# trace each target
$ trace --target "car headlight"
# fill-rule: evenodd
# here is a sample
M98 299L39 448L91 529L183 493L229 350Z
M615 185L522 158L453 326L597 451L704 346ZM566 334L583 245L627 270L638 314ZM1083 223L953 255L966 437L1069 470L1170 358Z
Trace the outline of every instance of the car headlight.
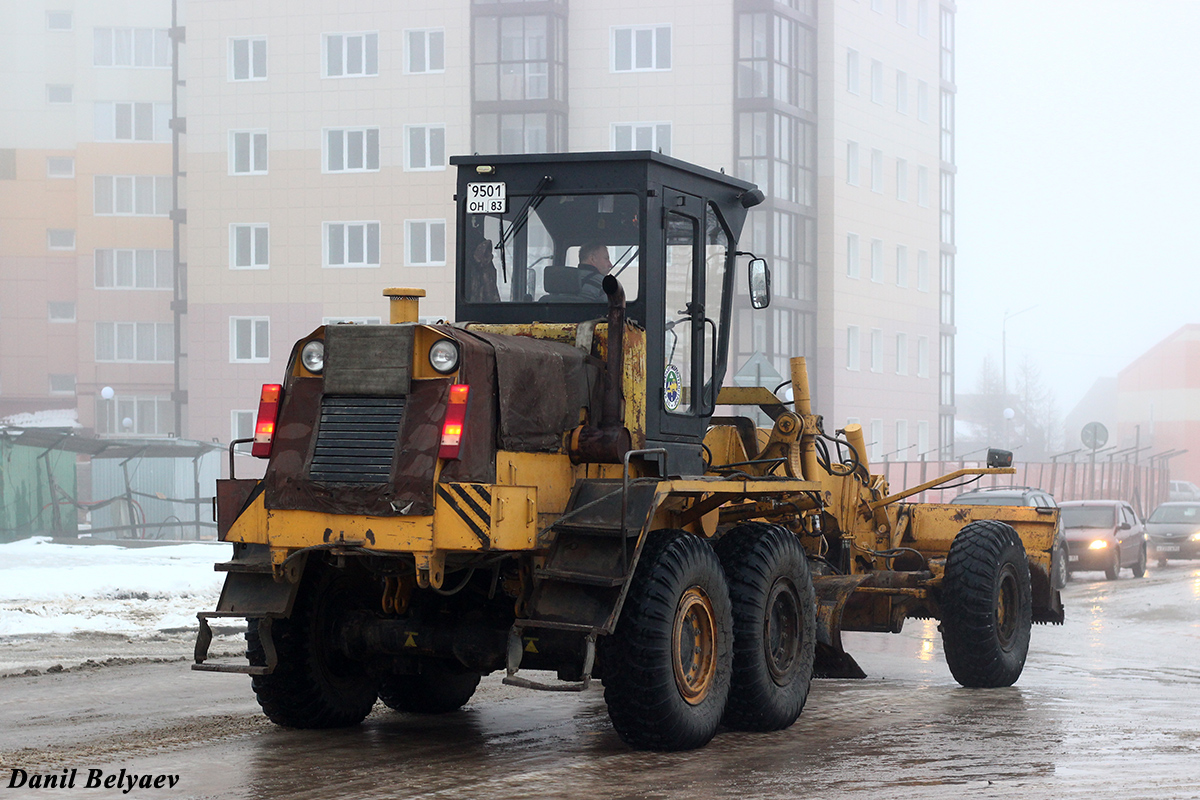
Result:
M1094 540L1089 545L1089 550L1100 550L1108 548L1108 542L1104 540Z
M321 374L324 364L324 345L322 340L313 340L304 345L301 354L301 361L305 369L314 374Z
M459 360L459 349L455 341L444 339L432 344L429 353L429 362L433 369L441 374L448 374L453 372L458 368Z
M1200 541L1200 532L1196 532L1191 535L1191 540L1196 541Z

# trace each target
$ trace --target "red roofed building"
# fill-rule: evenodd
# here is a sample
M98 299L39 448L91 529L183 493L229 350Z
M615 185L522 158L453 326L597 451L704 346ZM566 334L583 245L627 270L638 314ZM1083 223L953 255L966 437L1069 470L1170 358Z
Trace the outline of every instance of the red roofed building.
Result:
M1118 441L1123 446L1131 446L1136 442L1153 448L1146 453L1153 455L1173 450L1187 452L1170 459L1171 478L1200 482L1200 324L1187 324L1151 348L1118 373L1117 383Z

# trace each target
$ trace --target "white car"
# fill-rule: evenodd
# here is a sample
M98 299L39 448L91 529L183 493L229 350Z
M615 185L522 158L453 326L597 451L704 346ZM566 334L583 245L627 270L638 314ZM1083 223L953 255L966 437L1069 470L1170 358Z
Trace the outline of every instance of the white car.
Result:
M1198 487L1192 482L1180 480L1171 480L1169 484L1169 501L1200 501L1200 487Z

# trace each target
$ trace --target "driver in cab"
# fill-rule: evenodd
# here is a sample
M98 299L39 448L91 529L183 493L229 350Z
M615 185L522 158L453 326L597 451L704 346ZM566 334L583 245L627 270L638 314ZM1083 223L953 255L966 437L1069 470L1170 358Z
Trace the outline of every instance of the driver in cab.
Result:
M607 297L602 286L603 277L609 274L614 266L610 259L607 246L598 242L590 242L581 246L579 252L580 292L583 297L590 301L606 301Z

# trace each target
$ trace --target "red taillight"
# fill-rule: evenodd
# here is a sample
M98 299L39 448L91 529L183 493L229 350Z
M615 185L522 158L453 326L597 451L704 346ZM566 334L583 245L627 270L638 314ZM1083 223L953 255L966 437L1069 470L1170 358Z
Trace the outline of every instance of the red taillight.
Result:
M253 443L251 452L252 456L267 459L270 455L282 391L282 386L277 384L267 384L262 387Z
M456 384L451 386L447 410L443 426L439 452L439 458L446 459L458 459L465 422L469 389L468 384Z

